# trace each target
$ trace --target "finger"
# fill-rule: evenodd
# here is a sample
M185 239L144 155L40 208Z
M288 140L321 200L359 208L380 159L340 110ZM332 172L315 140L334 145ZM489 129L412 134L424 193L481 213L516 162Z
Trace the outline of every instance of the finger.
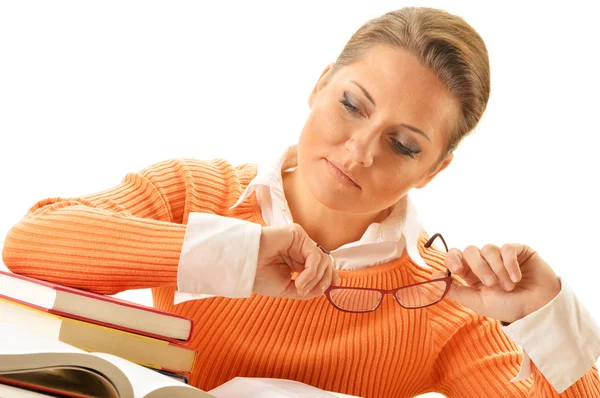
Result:
M504 264L502 256L499 248L495 245L491 244L487 244L482 248L480 252L482 257L488 264L495 274L500 284L505 291L510 291L514 289L515 285L511 280L507 270Z
M332 264L327 267L323 276L319 282L310 290L302 290L297 288L294 281L290 281L290 283L284 292L281 297L288 298L307 300L317 297L322 296L324 292L331 284L335 274L335 270L333 268Z
M298 282L298 278L296 284L301 294L308 294L319 282L323 277L325 273L329 263L331 262L331 258L327 255L323 253L319 250L318 252L319 262L317 266L313 268L305 270L301 273L299 278L301 282ZM309 276L303 277L303 275L306 271Z
M477 277L483 284L489 287L493 286L497 280L495 274L487 262L482 256L480 250L475 246L468 246L463 253L463 266L468 267Z
M460 275L463 270L462 265L462 252L456 248L451 248L448 252L445 258L445 265L451 272L455 274Z
M447 268L454 274L459 276L470 286L480 283L479 279L476 275L471 272L470 268L463 265L463 252L456 248L451 248L448 252L445 259L445 263Z
M318 271L319 263L320 265L321 256L319 252L315 251L308 254L304 261L303 267L295 281L295 283L298 289L301 290L313 279Z
M333 262L331 256L327 254L323 254L321 262L319 265L319 272L314 280L314 284L310 288L306 286L305 290L309 290L310 294L314 291L318 294L322 294L331 284L331 279L333 276Z
M485 306L478 291L474 287L462 286L455 282L453 282L447 295L448 298L452 300L457 302L481 315L487 316Z
M292 271L299 273L295 280L295 284L298 289L302 288L312 279L313 279L318 271L318 267L321 261L322 253L308 236L302 227L297 224L292 224L285 230L289 233L290 239L290 243L287 252L289 259L289 265Z
M335 261L334 257L329 253L331 252L319 244L315 243L317 247L331 258L332 270L332 279L331 284L335 285L339 285L340 280L339 276L335 270Z
M331 257L327 256L329 257L329 261L325 272L323 278L319 282L318 286L319 286L321 290L322 295L333 282L335 272L334 269L333 264L331 260Z
M317 297L322 296L325 291L331 283L331 279L333 274L333 270L332 267L327 267L322 279L309 291L302 293L304 295L303 297L308 299Z
M286 288L282 294L280 296L283 298L299 300L308 300L312 298L313 298L313 296L307 295L301 295L298 290L295 284L295 280L290 280Z
M446 297L463 305L479 313L484 310L483 303L477 290L471 287L461 285L455 281L452 281L450 288ZM432 275L432 279L444 278L446 276L444 272L434 271Z
M305 299L310 299L316 297L322 296L329 286L339 284L339 277L336 273L334 263L335 263L334 259L331 255L327 255L328 259L325 260L326 265L326 269L320 281L309 291L303 291L299 293Z
M517 246L513 244L504 244L500 250L504 265L511 279L514 283L518 283L522 277L520 266L518 261L518 257L519 251Z

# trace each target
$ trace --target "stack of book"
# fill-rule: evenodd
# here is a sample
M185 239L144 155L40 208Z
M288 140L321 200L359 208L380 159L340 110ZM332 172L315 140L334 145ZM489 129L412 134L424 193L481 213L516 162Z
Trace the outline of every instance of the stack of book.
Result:
M194 366L196 352L185 345L192 338L193 320L111 297L96 294L6 272L0 271L0 398L84 397L131 398L270 398L278 397L303 398L348 398L352 396L325 391L293 380L236 377L207 392L188 385L188 377Z
M196 352L184 344L190 340L193 329L193 320L183 317L111 297L71 288L7 272L0 271L0 324L32 330L38 336L79 349L80 356L87 352L110 354L112 362L117 361L117 368L128 362L144 366L133 365L134 369L150 368L145 377L164 379L180 385L188 382L188 376L194 366ZM0 369L0 384L35 389L35 382L28 377L25 383L13 365L12 376L8 376L11 369ZM5 329L6 336L0 339L0 354L7 352L9 332ZM47 342L38 348L38 353L49 346ZM12 336L13 344L19 346L16 336ZM54 345L56 352L65 345ZM77 367L76 362L70 367ZM161 372L165 377L155 372Z
M236 377L207 393L153 372L121 358L103 353L89 353L58 341L38 334L31 330L13 325L0 324L0 397L21 398L65 397L124 398L282 398L358 398L353 396L325 391L300 382L280 379ZM34 383L38 386L34 389L28 388ZM9 380L7 384L2 384L1 380Z

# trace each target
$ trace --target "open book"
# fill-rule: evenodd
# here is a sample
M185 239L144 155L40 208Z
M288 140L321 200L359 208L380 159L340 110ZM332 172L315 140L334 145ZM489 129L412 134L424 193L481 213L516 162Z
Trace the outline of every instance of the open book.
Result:
M56 394L78 397L131 398L135 397L154 398L208 398L212 395L163 375L113 355L102 353L89 353L54 339L49 338L26 328L8 324L0 324L0 384L26 389L51 394ZM24 396L38 396L33 394Z
M209 391L217 398L361 398L353 396L334 392L326 391L300 382L286 379L261 378L237 377Z

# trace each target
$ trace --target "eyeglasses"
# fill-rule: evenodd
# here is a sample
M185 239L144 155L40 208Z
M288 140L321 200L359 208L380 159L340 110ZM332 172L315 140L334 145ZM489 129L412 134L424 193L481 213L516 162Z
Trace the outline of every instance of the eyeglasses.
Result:
M381 304L386 294L392 294L398 304L406 309L417 309L427 307L438 303L445 297L449 290L452 282L452 273L447 269L445 277L409 285L389 290L354 287L345 287L331 286L325 291L325 295L334 307L341 311L355 313L362 313L375 311ZM425 244L424 247L429 248L435 239L439 237L443 244L447 253L448 249L445 240L439 233L435 233Z

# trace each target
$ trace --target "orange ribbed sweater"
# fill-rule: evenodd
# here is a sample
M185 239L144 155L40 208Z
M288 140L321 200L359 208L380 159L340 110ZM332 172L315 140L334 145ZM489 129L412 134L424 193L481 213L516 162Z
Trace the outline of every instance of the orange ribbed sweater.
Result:
M522 352L500 329L497 321L482 317L448 299L434 306L418 310L404 310L389 295L377 311L366 314L349 314L334 309L324 297L307 301L271 298L255 295L247 299L214 298L173 305L179 257L189 212L207 212L264 224L254 194L235 209L229 210L257 172L254 165L233 166L224 160L202 161L185 159L162 162L137 173L131 173L116 187L96 194L70 199L53 198L38 202L7 235L3 250L3 259L8 268L16 273L105 294L113 294L127 289L152 288L154 305L158 308L195 319L194 335L189 345L200 353L189 383L207 391L236 376L251 376L293 379L325 389L365 397L409 397L435 391L450 397L552 397L558 395L535 367L533 377L517 384L508 381L518 373ZM343 286L375 287L388 289L432 278L431 271L416 265L406 254L390 263L353 271L338 271ZM600 381L596 366L560 396L573 397L600 397ZM422 257L432 268L443 269L444 253L422 247L427 236L423 233L419 247Z

